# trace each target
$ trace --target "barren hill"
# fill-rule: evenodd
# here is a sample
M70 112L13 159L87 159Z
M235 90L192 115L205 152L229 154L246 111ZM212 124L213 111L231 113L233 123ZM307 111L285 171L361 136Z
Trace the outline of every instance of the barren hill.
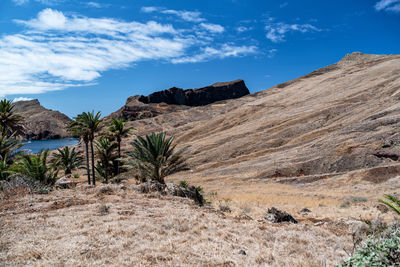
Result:
M23 123L25 130L25 139L30 140L51 139L55 139L69 137L71 135L67 132L66 127L72 119L58 111L54 111L49 109L44 108L36 98L35 100L25 101L20 101L15 103L15 111L23 116L24 120Z
M340 62L312 72L306 75L263 91L237 99L223 101L200 107L194 107L131 122L140 135L152 131L165 131L176 136L180 145L191 145L190 157L191 171L178 174L172 180L185 180L205 186L209 191L213 190L231 199L271 203L266 194L271 187L271 183L290 184L313 186L336 189L347 188L346 194L356 193L365 194L380 187L375 183L383 183L378 195L373 194L377 198L395 182L400 169L396 160L398 133L400 122L400 55L368 55L360 53L353 53L344 57ZM341 200L332 195L332 203L338 204ZM368 190L361 190L364 183ZM312 197L306 196L305 204ZM354 190L353 185L359 188Z

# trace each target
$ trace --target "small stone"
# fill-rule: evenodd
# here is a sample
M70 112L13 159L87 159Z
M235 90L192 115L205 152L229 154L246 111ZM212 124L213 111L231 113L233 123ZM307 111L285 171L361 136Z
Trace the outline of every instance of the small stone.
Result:
M300 213L308 213L312 211L307 208L304 208L300 210Z
M379 204L375 207L382 213L386 213L390 210L389 209L386 205L382 204Z
M245 251L244 250L240 250L239 253L241 255L247 255Z

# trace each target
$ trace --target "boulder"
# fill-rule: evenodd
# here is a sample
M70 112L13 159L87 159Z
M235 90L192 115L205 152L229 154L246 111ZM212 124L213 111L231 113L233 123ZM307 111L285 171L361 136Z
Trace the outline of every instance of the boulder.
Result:
M289 222L297 224L298 222L293 216L286 212L278 209L274 207L273 207L269 209L268 208L268 213L266 214L264 218L269 221L276 223L287 222Z

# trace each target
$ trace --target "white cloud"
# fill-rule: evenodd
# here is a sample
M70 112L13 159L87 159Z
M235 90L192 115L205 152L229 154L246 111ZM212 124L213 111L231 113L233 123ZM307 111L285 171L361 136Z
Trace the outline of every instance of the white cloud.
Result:
M273 58L276 54L278 50L276 49L271 49L267 51L267 57L269 58Z
M55 5L60 3L66 0L31 0L40 3L44 5ZM24 5L29 3L31 1L29 0L11 0L17 5Z
M13 103L23 101L27 101L34 100L32 98L24 97L18 97L13 99Z
M110 4L106 4L95 2L88 2L85 4L89 7L96 8L105 8L110 6Z
M141 10L142 12L147 13L158 12L163 14L174 15L182 19L183 20L190 22L200 22L205 21L205 19L201 17L201 12L196 11L176 10L168 9L161 7L148 6L146 7L142 7Z
M283 42L285 41L285 37L287 33L292 32L298 32L302 33L313 32L318 32L322 30L310 24L288 24L280 22L277 23L272 23L268 24L264 27L267 32L266 37L274 43Z
M155 12L160 10L160 8L158 7L151 6L147 7L143 7L141 8L141 12L148 13L150 13Z
M227 44L222 43L217 39L218 35L205 36L198 32L198 25L192 28L178 29L171 25L152 21L143 23L134 21L128 22L110 18L91 18L79 16L67 16L59 11L51 9L44 9L33 19L25 21L17 20L16 22L27 27L29 30L16 34L0 36L0 96L15 94L33 94L64 89L68 87L93 85L103 72L108 70L125 68L141 61L157 60L162 62L183 63L204 61L221 58L243 56L256 53L256 46L241 46L233 43Z
M225 28L222 26L217 24L207 23L200 23L200 26L210 32L215 33L221 33L225 31Z
M387 11L396 12L394 13L400 12L400 0L381 0L375 4L375 9L378 11L384 10Z
M23 5L29 2L29 0L11 0L17 5Z
M179 63L195 63L208 61L208 60L217 58L222 59L228 57L239 57L251 54L257 53L258 51L256 46L236 46L228 44L223 44L220 48L209 47L203 48L201 53L197 54L193 56L183 57L175 59L172 59L172 63L178 64Z
M250 27L240 26L235 29L240 33L249 31L253 29L253 27Z

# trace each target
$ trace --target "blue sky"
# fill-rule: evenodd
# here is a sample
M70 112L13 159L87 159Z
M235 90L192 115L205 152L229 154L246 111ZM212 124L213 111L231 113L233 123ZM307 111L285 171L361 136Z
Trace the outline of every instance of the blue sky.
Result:
M68 0L0 0L0 96L12 99L38 98L44 107L59 110L72 117L84 111L99 110L106 115L120 108L130 95L145 94L172 87L194 88L239 78L244 79L251 92L263 90L340 60L344 55L355 51L378 54L400 54L400 0L317 1L305 0L301 1L235 0L194 1L108 0L100 1Z

